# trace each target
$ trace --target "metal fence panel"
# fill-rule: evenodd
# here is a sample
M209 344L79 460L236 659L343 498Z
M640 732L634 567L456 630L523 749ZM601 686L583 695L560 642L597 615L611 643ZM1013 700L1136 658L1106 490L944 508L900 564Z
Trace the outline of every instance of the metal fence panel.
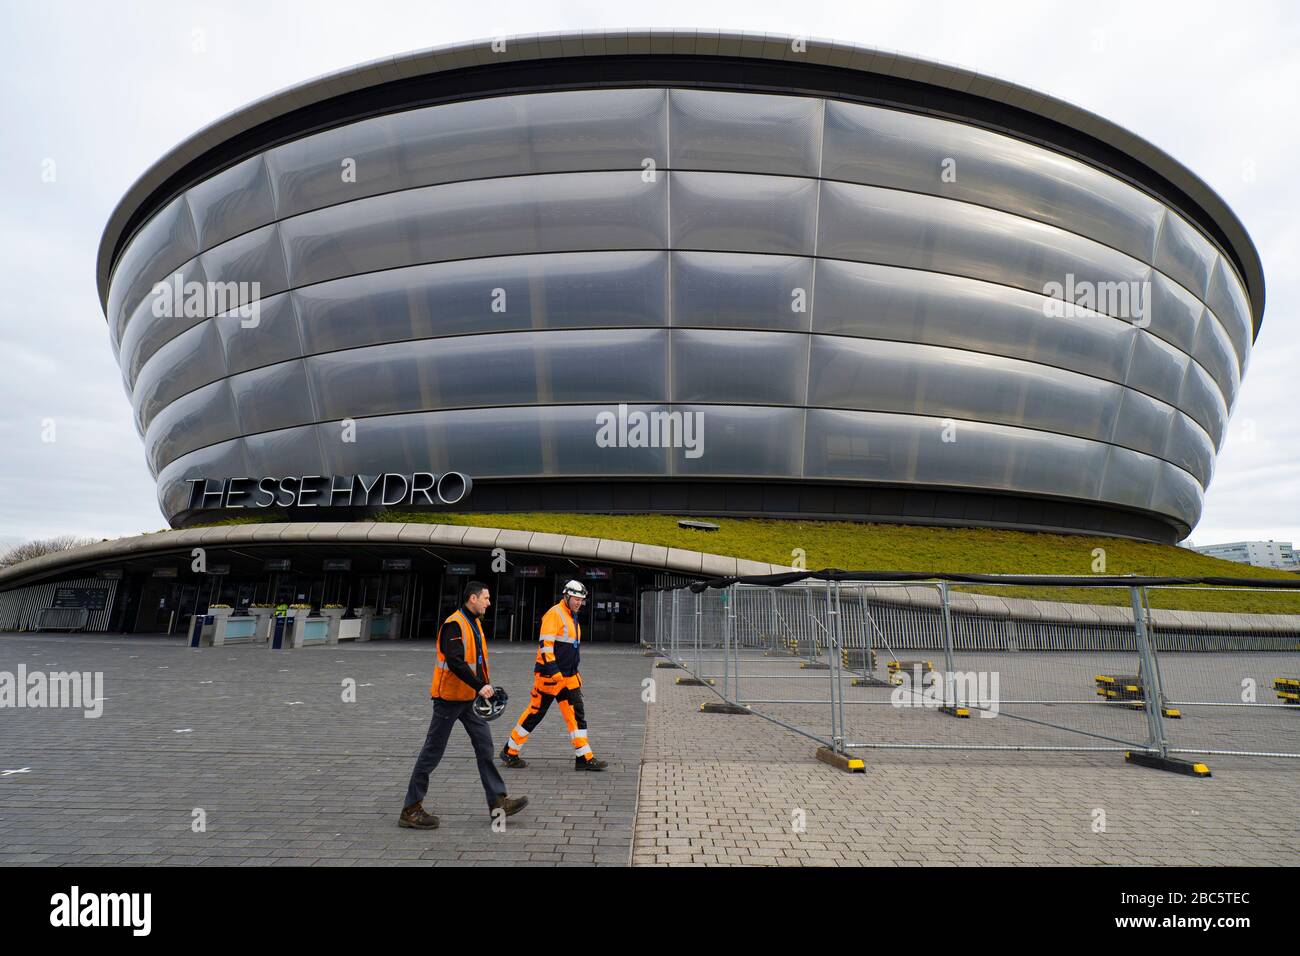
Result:
M1145 588L1122 587L1130 607L1068 621L973 614L971 600L945 583L841 582L812 579L777 587L737 582L724 587L662 589L644 603L643 634L648 641L723 699L842 752L872 748L1066 750L1136 750L1163 753L1227 753L1262 756L1300 756L1300 632L1201 633L1153 627Z

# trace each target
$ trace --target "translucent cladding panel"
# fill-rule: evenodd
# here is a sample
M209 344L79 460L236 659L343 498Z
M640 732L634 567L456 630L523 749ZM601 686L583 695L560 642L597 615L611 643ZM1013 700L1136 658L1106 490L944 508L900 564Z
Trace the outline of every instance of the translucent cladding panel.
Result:
M673 419L671 427L676 444L669 453L673 474L685 476L798 477L802 468L804 410L795 408L700 405L676 405L671 410L672 415L680 414L680 419ZM666 425L661 428L660 435L669 433Z
M402 174L400 139L395 129L397 120L392 114L346 124L283 144L265 153L265 162L274 192L277 218L284 219L304 212L404 188L409 184Z
M601 172L500 179L428 187L356 201L296 217L280 224L294 286L370 271L444 260L553 251L664 247L666 243L667 184L662 174L649 184L634 172Z
M827 101L823 167L823 177L939 195L989 206L1048 223L1110 245L1149 263L1164 207L1150 197L1107 174L1058 153L972 126L879 107ZM941 176L949 168L957 175L949 182Z
M388 342L481 332L576 327L666 326L667 320L668 253L635 251L547 254L434 264L367 274L306 287L293 293L301 317L304 343L310 353Z
M129 314L159 279L197 254L197 240L192 218L184 196L179 196L167 205L135 234L121 253L111 277L108 298L108 315L111 326L116 326L124 314Z
M813 314L815 332L941 345L1015 357L1077 371L1118 382L1123 380L1135 330L1129 322L1082 311L1069 318L1046 318L1044 296L988 282L910 269L828 260L818 260Z
M136 382L132 398L138 430L143 433L157 413L169 403L185 394L227 375L218 328L211 322L204 322L166 343L144 366Z
M238 237L204 252L200 257L208 282L225 284L227 301L234 303L244 303L285 291L288 287L288 283L278 224L271 224ZM227 308L217 308L216 313L225 312Z
M1148 330L1185 353L1192 354L1195 345L1198 325L1205 306L1184 287L1155 270L1151 275Z
M1050 433L975 422L958 422L956 442L943 442L945 427L943 418L809 408L804 474L813 477L957 486L1091 498L1095 496L1107 445Z
M242 309L240 317L252 320L260 309L260 300L285 290L287 284L277 225L273 224L245 234L203 253L197 261L202 277L202 313L210 317ZM178 327L175 322L152 324L131 358L136 364L148 359L160 346L193 322ZM185 279L187 317L191 311L189 289L192 278L187 268Z
M1159 462L1159 477L1153 488L1151 502L1152 510L1177 517L1190 528L1198 522L1202 511L1204 495L1203 490L1188 473L1166 462Z
M1210 276L1217 255L1210 243L1179 215L1167 210L1156 247L1154 263L1157 269L1181 284L1198 297L1204 299L1207 293Z
M213 319L212 324L219 330L229 373L233 374L298 357L303 353L295 309L297 292L276 295L259 301L256 315L231 314Z
M917 481L932 485L961 485L968 482L972 474L993 474L1008 487L1030 493L1092 499L1096 495L1108 445L1054 433L976 422L958 424L956 443L936 440L942 433L936 428L931 439L918 442ZM953 453L954 446L964 442L966 446L959 455Z
M667 391L666 330L600 330L505 333L390 344L313 356L307 359L309 380L323 419L356 418L389 413L487 405L662 401Z
M276 218L270 182L263 157L259 154L211 177L191 188L187 195L198 236L198 249L204 250L268 223Z
M1223 402L1221 394L1212 379L1196 363L1189 363L1176 404L1194 420L1203 426L1213 439L1216 448L1221 448L1227 425L1227 409Z
M1098 497L1105 502L1135 508L1149 508L1154 485L1159 478L1159 462L1150 457L1120 446L1111 446L1102 471L1102 479Z
M938 438L942 425L913 417L862 412L824 410L809 408L806 414L804 477L834 478L873 481L909 482L915 479L917 447L921 439Z
M672 245L676 248L811 255L814 249L818 182L810 180L740 174L675 172L671 174L672 204Z
M807 330L813 310L813 260L809 258L717 252L673 252L672 257L672 323L676 326L721 327L780 330Z
M1198 332L1192 353L1197 362L1208 372L1220 389L1226 404L1230 409L1235 400L1240 383L1240 371L1237 364L1237 358L1227 334L1207 308L1198 326Z
M193 450L233 438L241 434L227 381L220 380L190 393L170 404L155 416L145 436L146 457L155 474L172 461Z
M1253 320L1246 294L1234 271L1220 256L1213 271L1206 303L1224 327L1228 334L1240 359L1239 366L1244 373L1253 340Z
M1048 225L1003 212L935 197L851 184L827 182L822 185L817 252L821 256L894 265L983 279L1043 294L1052 282L1064 285L1072 280L1074 289L1101 288L1100 283L1143 283L1151 269L1136 259L1101 244Z
M1208 487L1214 471L1214 446L1207 432L1183 413L1177 412L1169 418L1165 446L1160 456L1195 476L1203 488Z
M231 376L228 381L236 406L241 426L246 434L283 428L295 425L314 423L317 419L314 411L303 361L299 359Z
M175 287L176 275L180 276L181 288L183 293L184 283L191 281L204 281L204 276L198 257L196 257L181 264L144 289L140 297L136 299L134 307L130 309L124 309L115 321L111 325L111 337L114 343L115 354L120 356L123 348L131 321L137 316L148 301L157 298L162 292L155 292L159 283Z
M459 470L476 479L493 477L628 476L668 475L668 448L628 443L598 444L604 415L617 418L618 410L606 405L467 409L380 417L357 422L356 443L337 442L337 423L318 425L325 459L324 468L328 474L372 473L378 468L395 472ZM662 406L629 406L624 414L662 412Z
M809 406L852 408L993 422L1068 433L1106 441L1112 432L1122 388L1114 383L1032 363L964 350L888 341L814 335L809 372Z
M316 426L309 425L248 435L241 440L245 446L249 470L246 474L253 477L275 477L329 474L325 469ZM332 436L333 441L338 442L340 434L336 428ZM371 461L371 467L383 471L377 463Z
M1212 469L1213 447L1207 434L1188 420L1186 416L1171 406L1131 389L1123 389L1123 396L1111 441L1129 448L1173 461L1195 474L1200 481L1207 484ZM1171 449L1170 434L1176 434L1180 440Z
M366 196L432 184L504 176L585 170L641 169L644 158L666 165L666 92L653 89L590 90L497 97L412 110L353 123L280 146L266 154L276 186L281 218ZM345 182L340 173L346 157L355 160L356 181Z
M1184 376L1190 360L1189 356L1144 330L1137 330L1125 383L1130 387L1181 408L1178 399Z
M808 359L808 336L802 333L674 329L671 333L672 401L679 402L803 405L807 391Z
M218 479L230 477L246 477L254 474L245 456L243 439L236 439L197 450L178 459L157 473L158 485L158 499L162 513L170 519L188 508L191 485L185 483L189 479Z
M820 157L822 102L813 98L765 94L673 89L669 96L670 164L673 169L737 171L817 177Z
M206 276L198 259L184 265L182 270L163 277L133 311L122 338L118 359L129 388L133 388L142 366L162 346L185 331L203 322L208 310Z

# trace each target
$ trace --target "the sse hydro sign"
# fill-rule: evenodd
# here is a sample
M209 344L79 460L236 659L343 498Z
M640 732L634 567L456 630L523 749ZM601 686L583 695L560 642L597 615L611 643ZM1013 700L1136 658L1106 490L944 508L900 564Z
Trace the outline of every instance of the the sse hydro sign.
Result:
M460 472L433 473L417 472L410 475L399 474L326 476L314 475L281 477L208 479L195 477L186 481L191 485L189 508L198 510L281 507L336 507L454 505L466 498L472 489L472 480Z

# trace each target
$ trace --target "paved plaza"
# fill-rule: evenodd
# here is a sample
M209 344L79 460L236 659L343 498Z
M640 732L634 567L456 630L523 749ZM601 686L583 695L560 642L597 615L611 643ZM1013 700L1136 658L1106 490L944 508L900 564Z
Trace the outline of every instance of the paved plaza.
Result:
M1194 779L1126 765L1119 754L865 750L866 774L846 774L814 759L815 743L759 717L701 714L700 703L718 699L710 689L675 684L682 671L660 668L637 647L600 645L583 648L583 674L593 746L612 766L605 774L577 774L559 713L549 714L524 751L530 768L503 772L513 794L528 794L533 804L493 833L467 738L458 727L426 801L443 823L433 832L398 829L395 816L429 719L430 642L349 644L274 653L259 645L190 650L179 639L100 635L0 634L0 671L101 671L104 675L103 716L89 719L72 709L0 709L0 864L459 865L476 862L517 865L735 864L750 865L1107 864L1293 864L1300 839L1300 760L1210 757L1213 779ZM1010 734L999 722L864 705L853 708L848 730L867 738L906 728L907 739L957 740ZM513 695L509 715L492 725L498 746L525 700L533 655L532 645L494 645L493 677ZM1269 738L1300 733L1300 713L1270 714ZM821 707L776 704L767 709L798 721L822 720ZM817 675L807 673L784 685L787 696L816 693ZM646 678L654 679L654 702L642 702ZM342 700L348 680L355 682L355 703ZM773 674L798 668L789 662L771 665ZM1016 741L1034 739L1022 723Z
M99 719L68 710L0 710L0 772L27 769L0 777L0 863L279 865L432 864L628 864L645 712L638 685L646 661L635 647L596 648L583 654L592 745L611 765L606 773L574 773L572 751L558 708L536 730L525 751L528 769L502 772L512 795L528 795L532 804L493 833L468 736L455 727L443 763L434 773L426 806L442 819L435 832L397 827L406 784L432 715L428 692L434 652L432 642L374 642L271 652L263 644L191 649L175 638L29 634L0 636L0 670L103 671L105 700ZM498 750L527 699L535 650L531 645L496 644L491 650L493 678L511 694L508 713L491 726ZM343 703L344 679L356 681L356 703ZM206 813L206 832L191 832L196 807Z

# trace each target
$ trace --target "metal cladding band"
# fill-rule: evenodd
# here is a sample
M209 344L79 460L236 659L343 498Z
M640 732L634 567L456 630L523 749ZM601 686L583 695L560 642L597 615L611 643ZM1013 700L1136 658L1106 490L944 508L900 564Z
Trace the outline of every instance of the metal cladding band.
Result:
M1103 588L1123 587L1127 588L1190 585L1295 590L1300 590L1300 580L1215 577L1068 576L879 571L846 571L834 569L825 569L814 572L798 571L780 574L722 577L671 586L653 586L642 588L643 592L689 590L696 593L741 584L779 587L807 580L834 582L933 582Z

